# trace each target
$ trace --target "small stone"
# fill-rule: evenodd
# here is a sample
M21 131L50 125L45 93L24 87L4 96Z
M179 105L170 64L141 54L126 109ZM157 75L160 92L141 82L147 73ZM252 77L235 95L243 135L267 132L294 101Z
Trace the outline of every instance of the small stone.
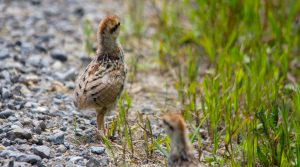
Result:
M33 132L37 134L41 134L42 131L40 127L35 127L32 129L32 133Z
M33 148L33 153L41 157L42 158L50 158L50 148L46 146L35 146L37 147Z
M0 74L0 78L4 78L7 83L11 83L11 77L10 73L6 70L2 71ZM1 66L0 68L1 70ZM0 91L1 93L1 89Z
M3 60L9 57L10 55L9 54L9 50L7 49L1 49L0 52L0 60Z
M18 161L25 162L33 164L35 164L41 161L41 158L38 156L29 154L25 154L17 151L5 150L0 152L0 157L9 158L15 158L17 162Z
M0 151L7 149L6 148L6 147L0 144Z
M59 145L59 147L57 149L58 152L61 153L65 153L67 149L66 148L64 145Z
M33 155L22 155L24 156L19 156L21 157L17 158L18 161L27 162L33 164L35 164L41 161L41 158L39 156Z
M75 164L79 161L83 159L83 157L77 156L73 156L71 157L70 157L69 161L75 163Z
M2 88L2 99L9 99L12 95L10 90L6 88Z
M6 110L1 112L0 113L0 118L4 119L9 117L14 114L13 113L11 110Z
M92 147L91 148L91 152L95 154L103 154L105 152L105 148L103 147L98 147L94 146Z
M40 68L42 67L41 61L42 59L42 57L38 55L31 55L27 60L26 58L26 62L35 67Z
M33 120L33 124L34 126L33 131L38 134L41 134L43 130L44 132L46 128L46 125L44 121L41 121Z
M1 141L1 143L5 146L10 146L12 143L9 139L5 138L4 137Z
M85 12L83 8L81 7L79 7L75 9L73 13L78 16L80 17L84 16Z
M25 144L27 141L25 139L21 139L17 138L16 140L15 138L15 142L18 144Z
M102 157L100 160L100 164L103 166L108 166L109 164L109 158L107 157Z
M44 121L40 121L39 124L39 126L43 132L44 131L46 130L46 125Z
M35 49L39 51L39 52L46 53L47 53L47 50L44 46L40 45L35 45Z
M66 62L67 61L67 57L62 51L56 50L51 53L51 57L56 60L58 60L62 62Z
M77 130L75 133L75 135L80 137L85 135L84 131L83 133L82 130Z
M32 139L32 144L41 145L43 145L43 140L41 139Z
M21 122L22 125L25 126L31 126L32 122L32 119L31 119L27 117L23 118L23 120Z
M7 166L8 167L28 167L32 165L26 162L18 162L14 160L10 160Z
M94 119L93 118L90 122L91 125L96 125L96 120Z
M66 131L67 129L67 127L61 127L60 130L62 131Z
M15 148L21 152L23 153L31 148L30 147L30 146L26 144L22 144L20 145L16 145L16 147ZM17 140L16 138L15 142Z
M57 80L58 79L62 81L65 81L74 80L72 81L76 80L76 74L77 70L75 68L71 68L67 70L68 71L56 73Z
M38 106L40 107L37 107L31 110L34 112L39 112L44 113L48 111L49 110L48 107L42 106Z
M64 134L65 136L64 132L59 132L55 134L48 137L48 141L53 142L55 144L63 144L64 142Z
M99 167L100 166L100 162L94 158L92 156L87 163L86 166L89 167Z
M41 1L39 0L31 0L31 4L33 5L37 5L36 6L41 4Z
M21 128L20 127L16 128L8 132L6 136L8 139L13 140L17 138L24 139L31 139L32 137L32 135L29 129L25 128Z

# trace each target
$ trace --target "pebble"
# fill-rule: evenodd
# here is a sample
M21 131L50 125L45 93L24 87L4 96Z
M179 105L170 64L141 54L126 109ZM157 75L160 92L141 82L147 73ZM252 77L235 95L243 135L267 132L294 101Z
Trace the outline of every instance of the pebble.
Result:
M41 158L39 156L33 155L27 155L25 154L24 156L20 156L17 160L21 161L22 162L27 162L33 164L35 164L41 161Z
M24 162L19 162L12 160L10 161L9 162L7 166L8 167L30 167L31 165L31 164Z
M105 148L103 147L98 147L94 146L92 147L91 148L91 152L95 154L103 154L105 152Z
M12 143L12 141L6 138L3 138L1 141L1 143L5 146L10 146Z
M0 118L4 119L9 117L14 114L13 113L11 110L5 110L1 112L0 113Z
M66 53L65 55L62 51L56 50L51 53L51 57L56 60L58 60L62 62L66 62L67 60L67 58Z
M32 164L36 164L37 162L41 161L41 158L39 156L30 154L26 154L16 151L9 150L5 150L0 152L0 157L7 158L14 158L17 160L15 161L27 162Z
M35 112L39 112L44 113L48 111L49 111L48 107L42 106L38 106L40 107L33 108L32 111Z
M75 80L77 75L76 76L77 72L76 74L77 70L75 68L71 68L69 69L65 72L62 72L56 73L57 80L58 79L62 81L66 81L73 80L73 81Z
M83 159L83 157L77 156L71 156L69 160L69 162L77 163L79 161Z
M12 95L11 91L10 90L6 88L2 88L2 99L7 99L11 97Z
M24 139L20 139L18 138L13 141L16 142L18 144L25 144L27 141Z
M100 162L101 165L104 166L108 166L109 164L109 158L107 157L101 157Z
M100 166L100 162L94 158L92 158L94 157L90 158L86 165L88 167L99 167Z
M43 145L43 140L41 139L32 139L32 144L41 145Z
M11 83L11 77L10 73L6 70L5 70L0 73L1 79L3 77L7 83ZM1 66L0 68L1 70Z
M10 55L9 54L9 50L7 49L3 49L1 50L0 51L0 60L3 60L9 57Z
M27 63L34 67L38 68L42 68L42 65L41 60L42 60L41 56L37 55L31 55L31 57L30 55L26 61Z
M24 139L31 139L32 137L32 135L29 129L25 128L21 128L20 127L16 128L8 132L6 136L8 139L13 140L17 138Z
M67 149L66 148L64 145L59 145L57 149L58 152L61 153L65 153Z
M64 132L59 132L53 135L51 135L48 137L48 141L49 141L55 144L63 144L64 142L64 136L65 136Z
M33 148L33 153L41 157L42 158L50 158L50 148L46 146L37 146Z

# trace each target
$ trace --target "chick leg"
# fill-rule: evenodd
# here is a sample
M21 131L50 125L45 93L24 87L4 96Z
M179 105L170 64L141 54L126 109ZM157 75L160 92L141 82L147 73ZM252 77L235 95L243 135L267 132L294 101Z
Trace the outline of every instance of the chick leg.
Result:
M105 135L106 135L106 131L107 131L105 127L105 119L104 119L105 117L106 109L96 109L97 119L97 128L100 133L102 129L103 132L105 133L101 133Z

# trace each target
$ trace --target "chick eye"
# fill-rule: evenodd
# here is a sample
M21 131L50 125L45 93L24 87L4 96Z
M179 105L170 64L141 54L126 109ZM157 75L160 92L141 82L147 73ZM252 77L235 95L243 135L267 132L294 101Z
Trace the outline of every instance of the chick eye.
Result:
M119 22L109 31L112 33L116 31L120 25L120 22Z
M167 121L163 120L163 122L172 132L174 129Z

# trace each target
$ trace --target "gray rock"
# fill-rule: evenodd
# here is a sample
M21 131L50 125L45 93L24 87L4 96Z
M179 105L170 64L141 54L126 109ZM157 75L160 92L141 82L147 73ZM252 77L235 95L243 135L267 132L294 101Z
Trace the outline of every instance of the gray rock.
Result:
M43 140L41 139L32 139L32 144L41 145L43 145Z
M65 136L64 132L59 132L55 134L48 137L48 141L49 141L55 144L63 144L64 142L64 134Z
M27 155L25 154L16 159L19 161L24 162L25 162L33 164L35 164L41 161L41 158L39 156L33 155Z
M46 127L46 125L44 121L40 121L34 120L33 122L34 128L32 129L34 133L41 134L42 131L45 131Z
M0 113L0 118L4 119L9 117L14 114L13 113L11 110L6 110L1 112Z
M42 158L50 158L50 148L46 146L37 146L33 148L33 153L41 157Z
M101 166L108 166L109 164L109 158L107 157L101 157L100 162Z
M15 142L18 144L25 144L27 141L25 139L21 139L17 138L16 140L15 138Z
M26 61L26 62L35 67L41 68L42 66L41 60L42 60L41 56L37 55L33 55L29 56L27 60Z
M105 148L103 147L98 147L94 146L92 147L91 148L91 152L95 154L103 154L105 152Z
M11 97L12 95L11 91L10 90L6 88L2 88L2 99L7 99Z
M100 162L94 158L92 158L94 157L90 158L86 165L88 167L99 167L100 166Z
M65 153L67 149L64 145L59 145L59 147L57 149L58 152L61 153Z
M10 56L9 51L8 49L4 48L5 49L1 49L0 52L0 60L3 60L9 57Z
M69 160L69 162L71 162L75 164L79 161L83 159L83 157L77 156L71 156Z
M54 75L56 76L58 80L65 81L74 80L72 81L76 80L77 73L75 72L77 72L76 68L71 68L66 71L64 72L59 72Z
M49 111L48 107L42 106L34 108L31 110L34 112L38 112L45 113Z
M10 73L6 70L5 70L0 73L0 77L3 77L7 83L11 83L11 78ZM0 68L1 70L1 66Z
M3 145L4 146L10 146L12 143L9 139L5 138L4 137L1 141L1 142Z
M67 61L67 57L66 54L61 51L57 50L55 50L51 53L51 57L56 60L58 60L62 62L66 62Z
M45 122L44 121L40 121L39 123L39 127L40 127L42 131L45 131L47 127L46 126Z
M40 127L34 127L32 130L32 132L37 134L41 134L42 131Z
M30 154L25 154L17 151L7 150L3 150L5 151L0 151L0 157L7 158L15 158L17 162L18 161L25 162L33 164L35 164L41 161L41 158L38 156Z
M26 151L30 150L31 147L29 145L25 144L20 144L22 145L17 145L14 147L12 148L15 148L21 152L24 153ZM16 138L16 140L17 140L17 139Z
M7 166L8 167L28 167L32 166L32 165L26 162L19 162L12 160L10 160Z
M45 46L38 44L39 45L35 45L35 49L39 51L40 52L47 53L47 48Z
M18 120L19 119L13 116L9 116L11 117L7 118L9 121L14 123L15 124L19 122L17 122ZM16 126L17 126L17 125L16 124ZM18 124L18 126L19 126L19 125Z
M29 129L25 128L21 128L20 127L16 128L8 132L6 136L8 139L13 140L17 138L24 139L31 139L32 137L32 135Z

